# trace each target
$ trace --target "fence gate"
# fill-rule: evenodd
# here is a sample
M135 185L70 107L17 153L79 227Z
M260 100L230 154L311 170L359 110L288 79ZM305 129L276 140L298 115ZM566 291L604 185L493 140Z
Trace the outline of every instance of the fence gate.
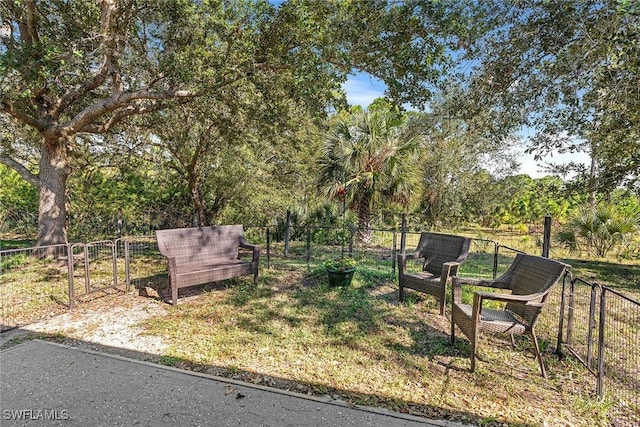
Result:
M72 274L69 280L69 302L70 308L74 307L76 299L100 291L105 292L120 285L129 290L127 251L127 245L120 240L112 241L106 240L80 244L71 245L70 255L72 260L71 265Z

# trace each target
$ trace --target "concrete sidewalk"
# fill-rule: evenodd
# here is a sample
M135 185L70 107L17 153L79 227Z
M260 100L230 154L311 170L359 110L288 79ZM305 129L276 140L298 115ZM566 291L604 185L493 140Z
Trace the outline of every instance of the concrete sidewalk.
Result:
M410 426L461 427L458 423L425 419L375 408L351 407L338 401L323 399L154 364L33 339L0 352L0 426L55 426L268 426Z

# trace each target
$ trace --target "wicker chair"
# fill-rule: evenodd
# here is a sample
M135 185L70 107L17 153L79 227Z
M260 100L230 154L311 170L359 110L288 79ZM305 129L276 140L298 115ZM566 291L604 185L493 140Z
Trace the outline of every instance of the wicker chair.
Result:
M457 277L453 277L452 282L451 340L455 341L455 326L457 325L464 334L471 342L471 371L475 371L478 339L480 333L510 333L513 343L513 334L529 335L533 343L535 354L538 359L542 376L546 379L546 373L535 332L536 322L554 285L561 279L570 266L560 262L546 258L522 254L517 254L515 260L504 274L493 280L485 280ZM473 306L461 303L461 288L462 284L510 290L511 293L474 292ZM507 303L503 309L491 309L481 307L485 299Z
M471 238L452 235L422 232L416 251L398 255L399 277L399 298L402 302L404 298L404 287L409 288L438 297L440 314L445 315L446 289L452 276L456 275L460 264L465 261L469 253ZM422 271L411 273L407 272L407 260L424 258Z

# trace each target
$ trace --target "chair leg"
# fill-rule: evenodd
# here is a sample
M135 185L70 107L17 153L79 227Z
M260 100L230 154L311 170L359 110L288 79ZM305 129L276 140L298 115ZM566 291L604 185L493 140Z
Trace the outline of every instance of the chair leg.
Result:
M481 328L482 296L478 293L474 294L472 309L472 316L471 318L473 326L470 336L471 346L471 372L475 372L476 360L476 355L478 343L478 338L480 334Z
M538 342L535 333L533 329L532 329L529 334L534 346L535 353L538 360L542 376L546 379L547 377L546 372L543 361L541 355Z
M178 296L178 287L172 284L171 288L172 298L172 305L176 305L177 304Z
M446 295L443 293L439 298L439 303L440 315L443 316L445 315L445 311Z
M455 342L455 323L453 315L453 310L452 308L451 319L451 331L450 336L451 344L454 344Z
M404 289L402 285L399 285L399 301L402 302L404 301Z
M477 340L475 333L471 338L470 343L471 341L471 366L470 371L473 372L475 371L476 363Z

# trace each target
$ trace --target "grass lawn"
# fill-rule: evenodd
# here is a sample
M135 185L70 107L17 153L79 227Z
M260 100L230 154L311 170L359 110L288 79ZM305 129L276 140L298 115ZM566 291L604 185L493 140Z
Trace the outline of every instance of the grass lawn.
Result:
M527 337L516 337L515 349L508 336L482 336L476 373L469 373L469 343L460 332L454 345L449 342L449 318L439 316L435 298L408 290L405 302L398 302L397 274L393 273L389 256L374 252L363 257L350 287L330 288L318 260L340 251L338 247L326 253L315 250L310 270L304 258L304 247L292 246L293 258L261 267L258 287L253 287L247 277L201 287L188 288L182 295L198 295L193 298L182 298L177 306L166 305L166 312L140 324L148 337L158 337L171 345L159 356L161 363L309 394L326 395L355 404L376 406L433 418L443 418L488 426L569 426L610 425L611 402L595 398L595 378L571 356L561 360L550 351L555 344L553 332L539 333L549 380L542 379ZM66 262L50 262L18 253L0 262L3 323L20 324L66 310L68 285ZM584 280L610 286L640 301L640 264L559 258L572 265L572 273ZM137 254L131 264L137 287L146 295L169 295L166 263L148 243L136 245ZM474 251L460 273L490 278L492 251ZM92 286L111 281L111 259L93 254ZM632 357L638 357L637 340L639 323L624 326L628 336L620 335ZM83 263L78 259L74 286L83 291ZM621 383L632 386L638 368L618 370L631 375ZM558 323L551 314L541 319L541 326L553 328ZM111 307L113 300L98 293L93 302ZM505 269L512 259L501 254L500 265ZM557 313L558 299L548 311ZM633 310L624 319L633 318Z
M300 270L262 269L258 287L253 288L246 279L232 280L209 289L196 298L183 299L165 315L144 322L145 334L162 336L171 345L161 359L165 364L313 394L328 395L351 403L383 407L428 417L445 418L485 425L565 425L580 426L607 425L607 403L593 399L594 381L571 357L560 360L548 351L544 355L549 377L546 381L541 377L528 340L518 338L514 349L508 337L482 337L477 371L469 373L468 342L460 333L454 345L449 342L449 318L438 316L435 298L409 291L407 301L400 303L394 275L364 268L358 270L350 287L330 288L321 269L304 272Z

